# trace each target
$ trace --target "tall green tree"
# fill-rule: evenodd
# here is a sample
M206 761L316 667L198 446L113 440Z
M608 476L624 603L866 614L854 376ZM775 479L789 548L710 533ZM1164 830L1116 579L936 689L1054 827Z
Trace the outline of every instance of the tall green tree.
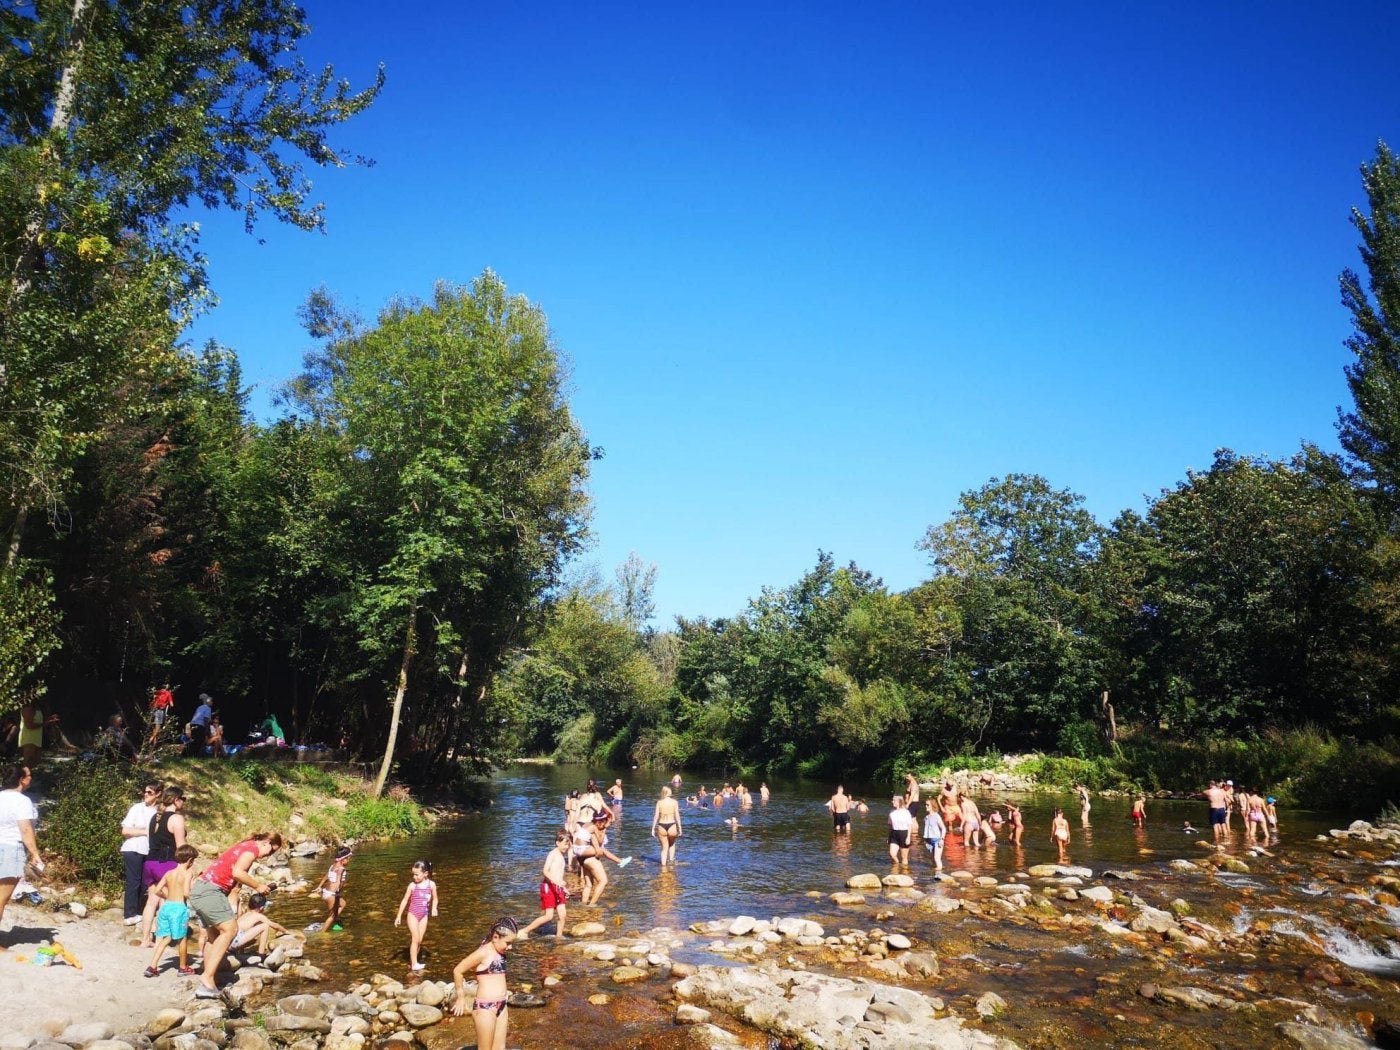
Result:
M419 749L461 758L487 729L486 688L543 592L557 583L561 563L583 539L588 502L582 487L592 454L563 397L563 371L543 313L488 271L466 288L440 284L431 303L401 302L386 308L375 327L331 337L290 392L322 439L333 447L338 470L320 478L323 527L345 533L352 554L343 567L351 630L367 659L365 676L372 682L392 681L384 725L384 751L375 790L381 790L393 763L405 701L415 689L414 740ZM332 322L320 330L342 334L346 326Z
M1356 358L1344 369L1354 404L1350 410L1339 410L1339 432L1341 444L1393 516L1400 508L1400 158L1382 141L1373 161L1360 169L1370 212L1353 209L1351 220L1361 236L1360 252L1366 278L1348 268L1340 275L1342 302L1352 315L1353 333L1345 342Z

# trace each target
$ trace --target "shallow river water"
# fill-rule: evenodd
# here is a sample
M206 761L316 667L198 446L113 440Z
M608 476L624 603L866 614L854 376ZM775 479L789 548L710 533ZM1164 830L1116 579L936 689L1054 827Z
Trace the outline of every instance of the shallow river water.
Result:
M1185 819L1208 829L1204 802L1150 801L1146 829L1131 826L1127 800L1095 798L1088 829L1069 795L1017 795L1027 824L1023 842L964 853L958 840L950 842L944 868L1007 881L1034 865L1058 862L1048 836L1052 809L1064 806L1074 832L1067 863L1092 868L1098 883L1105 869L1137 873L1141 881L1104 883L1162 909L1177 898L1227 937L1226 947L1196 957L1173 946L1067 926L1066 917L1094 907L1087 901L1009 917L970 909L942 916L875 892L861 908L839 907L828 898L857 873L890 873L886 843L889 785L847 784L848 792L870 801L869 814L854 814L850 836L833 836L825 802L833 785L771 779L772 799L745 812L732 801L717 809L688 807L683 797L714 781L688 775L680 791L684 828L674 869L660 869L650 828L653 802L666 777L642 771L592 771L603 787L621 774L627 796L610 836L611 851L634 860L622 870L610 865L611 882L600 907L570 907L569 921L600 920L618 937L738 915L809 917L833 933L845 928L899 930L939 954L943 973L919 989L942 998L961 1016L976 1018L968 1003L988 990L1004 996L1011 1009L987 1027L1028 1047L1228 1047L1280 1045L1274 1027L1314 1005L1312 1017L1361 1035L1371 1016L1400 1018L1400 902L1383 883L1393 849L1314 840L1360 815L1284 813L1268 858L1249 855L1236 823L1230 852L1250 865L1248 874L1173 870L1172 859L1199 860L1208 853L1181 830ZM310 935L309 955L340 988L382 972L407 981L407 932L391 925L415 858L432 860L442 915L430 923L424 954L427 977L446 981L457 960L478 944L493 917L509 914L524 923L538 914L539 868L563 819L562 798L591 774L580 767L518 765L492 778L493 805L481 815L451 821L413 840L360 846L352 862L343 932ZM511 1011L512 1047L677 1047L691 1045L671 1023L670 981L618 988L609 982L609 970L554 942L552 922L511 954L510 988L540 992L546 973L563 978L544 1009ZM1139 995L1143 983L1203 987L1253 1004L1242 1010L1197 1012ZM910 871L920 892L977 901L995 890L936 880L929 856L915 847ZM298 929L320 917L317 900L305 896L276 900L271 915ZM694 936L670 955L682 963L731 965L708 949L712 936ZM471 1045L469 1020L430 1030L430 1047ZM294 865L315 883L328 861L326 856ZM599 990L615 997L605 1008L586 1001ZM746 1032L748 1046L769 1046L768 1040ZM985 815L997 796L977 797ZM832 966L844 976L871 976Z

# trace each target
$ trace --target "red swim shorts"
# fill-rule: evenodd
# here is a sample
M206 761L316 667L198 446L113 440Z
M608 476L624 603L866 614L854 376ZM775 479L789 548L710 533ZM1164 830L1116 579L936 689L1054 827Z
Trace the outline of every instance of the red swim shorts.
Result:
M540 901L542 910L548 910L566 903L568 899L568 894L565 887L555 884L548 880L543 880L540 885Z

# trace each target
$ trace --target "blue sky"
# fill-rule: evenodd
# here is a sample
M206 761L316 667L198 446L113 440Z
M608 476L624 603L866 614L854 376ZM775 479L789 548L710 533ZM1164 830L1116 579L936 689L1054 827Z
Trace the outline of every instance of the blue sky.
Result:
M325 236L262 223L250 239L235 214L200 217L218 306L190 335L237 349L260 417L307 347L294 311L322 283L370 318L394 295L427 296L438 279L465 283L487 267L544 308L571 367L571 402L591 441L607 450L592 477L594 562L606 576L633 550L658 566L657 617L735 614L764 586L790 585L827 549L904 589L927 577L918 539L951 511L960 493L1010 472L1037 473L1080 494L1103 522L1210 464L1215 448L1286 457L1308 439L1333 449L1350 325L1336 290L1340 269L1358 264L1350 208L1364 203L1357 171L1381 138L1400 146L1400 8L1392 3L771 4L645 5L421 2L394 10L359 0L305 0L313 31L305 54L363 85L383 60L389 81L377 105L339 132L337 142L376 159L373 168L314 173L329 219Z

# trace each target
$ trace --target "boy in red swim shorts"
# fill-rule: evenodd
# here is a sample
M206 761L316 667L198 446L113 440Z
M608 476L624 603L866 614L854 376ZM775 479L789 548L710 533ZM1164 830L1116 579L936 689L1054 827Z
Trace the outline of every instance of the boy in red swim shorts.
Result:
M542 914L517 933L517 940L526 940L529 933L557 916L556 938L561 939L565 937L567 891L563 884L567 857L571 849L572 841L568 832L562 830L556 833L555 847L548 854L543 864L540 896Z

